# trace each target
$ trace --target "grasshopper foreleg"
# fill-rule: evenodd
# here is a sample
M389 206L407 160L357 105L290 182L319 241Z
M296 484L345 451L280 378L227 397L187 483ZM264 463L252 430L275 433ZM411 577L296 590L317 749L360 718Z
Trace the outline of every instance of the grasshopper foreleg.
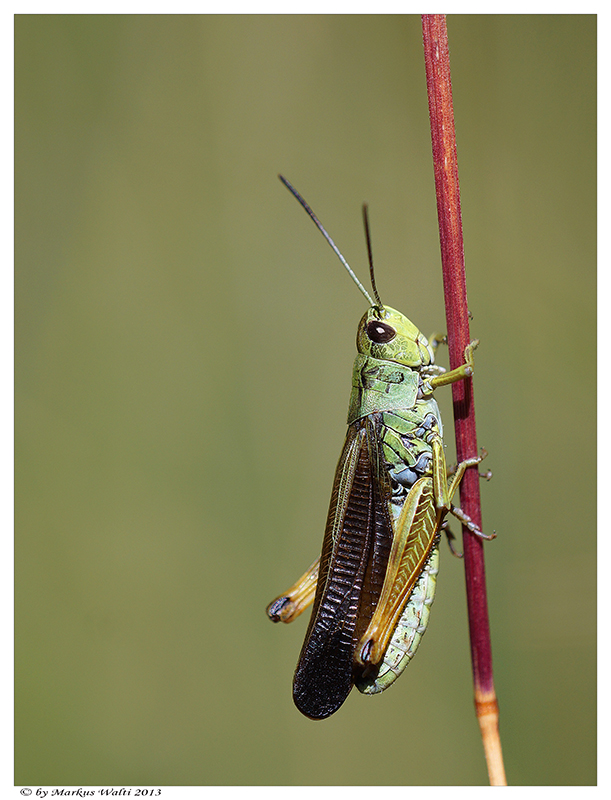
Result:
M436 352L439 345L442 344L447 344L447 335L441 333L435 332L428 338L428 342L434 353Z
M479 340L474 340L466 346L464 353L465 363L454 369L429 379L428 384L433 391L440 386L450 384L473 375L474 367L473 353L479 344Z

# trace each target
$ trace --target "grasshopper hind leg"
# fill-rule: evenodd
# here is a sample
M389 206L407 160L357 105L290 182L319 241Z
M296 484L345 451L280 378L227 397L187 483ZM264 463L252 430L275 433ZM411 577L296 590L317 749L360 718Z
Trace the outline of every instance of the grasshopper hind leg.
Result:
M415 585L396 625L391 639L381 663L375 666L369 665L355 677L356 688L363 694L372 695L386 690L402 673L415 654L428 625L431 607L435 596L436 582L439 566L439 548L436 544L431 551L430 556Z
M266 612L271 621L289 623L295 619L313 603L315 595L319 569L320 559L319 557L287 592L273 600L267 607Z

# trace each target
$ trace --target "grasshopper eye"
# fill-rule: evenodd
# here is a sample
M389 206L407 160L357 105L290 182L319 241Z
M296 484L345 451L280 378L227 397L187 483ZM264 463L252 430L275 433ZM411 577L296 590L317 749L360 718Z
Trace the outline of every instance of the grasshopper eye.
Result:
M396 332L393 327L381 321L372 320L367 325L367 334L371 341L380 344L388 343L396 336Z

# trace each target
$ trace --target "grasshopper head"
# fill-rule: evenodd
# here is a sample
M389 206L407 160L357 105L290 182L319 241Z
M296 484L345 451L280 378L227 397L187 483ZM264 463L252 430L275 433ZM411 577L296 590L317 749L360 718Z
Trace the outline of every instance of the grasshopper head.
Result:
M415 369L434 363L433 352L427 340L411 321L399 312L387 306L375 307L370 308L360 321L357 333L357 349L360 354L379 359L394 361Z

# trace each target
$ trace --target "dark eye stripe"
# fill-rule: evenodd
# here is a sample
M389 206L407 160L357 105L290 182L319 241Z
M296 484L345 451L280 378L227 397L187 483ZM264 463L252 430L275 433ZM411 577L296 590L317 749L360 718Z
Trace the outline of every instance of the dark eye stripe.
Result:
M368 337L374 342L380 344L389 342L396 336L396 332L394 328L384 322L373 320L368 323L366 328Z

